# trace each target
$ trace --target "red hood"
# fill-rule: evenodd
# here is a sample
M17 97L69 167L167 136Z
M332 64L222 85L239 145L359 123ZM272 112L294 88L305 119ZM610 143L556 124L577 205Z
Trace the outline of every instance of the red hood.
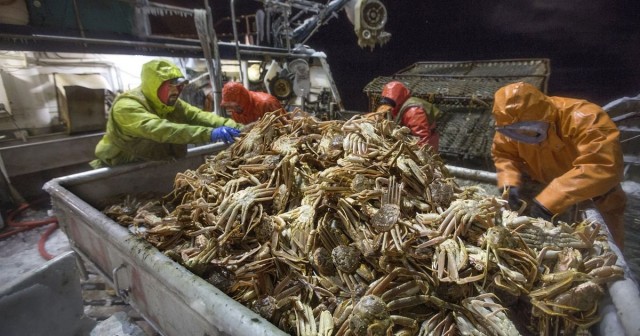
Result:
M251 98L249 92L241 83L237 82L229 82L224 85L222 92L222 104L230 102L234 102L240 105L241 108L245 111L250 111L252 108Z
M400 107L409 99L411 94L409 89L402 83L398 81L391 81L384 86L381 96L384 98L392 99L396 104L392 112L394 116L396 115Z

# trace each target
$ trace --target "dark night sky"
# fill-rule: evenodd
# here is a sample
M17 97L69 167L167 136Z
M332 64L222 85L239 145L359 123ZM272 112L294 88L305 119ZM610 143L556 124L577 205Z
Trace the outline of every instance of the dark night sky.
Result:
M551 64L549 94L588 99L602 105L621 96L640 94L640 70L637 63L640 58L640 21L636 4L630 1L600 0L549 0L515 1L508 0L480 1L467 0L429 1L382 0L390 14L386 30L393 35L389 43L372 51L358 47L353 29L344 12L324 26L307 43L310 47L326 53L335 79L347 109L364 110L368 108L366 96L362 91L365 85L377 76L390 75L418 61L458 61L512 58L550 58Z

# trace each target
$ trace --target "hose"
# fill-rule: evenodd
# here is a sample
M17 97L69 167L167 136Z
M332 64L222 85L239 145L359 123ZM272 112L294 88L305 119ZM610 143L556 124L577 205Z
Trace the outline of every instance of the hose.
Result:
M42 235L38 243L38 249L40 254L45 260L49 260L54 257L46 251L45 245L48 238L58 227L58 223L57 218L53 216L38 220L16 222L15 219L18 215L30 207L32 205L28 203L23 203L8 214L7 221L8 226L13 228L13 230L6 232L0 234L0 240L14 235L20 232L47 225L52 224Z
M54 258L55 257L47 252L46 248L46 242L51 234L57 229L58 229L58 226L57 219L41 236L38 243L38 250L41 256L46 260L50 260Z

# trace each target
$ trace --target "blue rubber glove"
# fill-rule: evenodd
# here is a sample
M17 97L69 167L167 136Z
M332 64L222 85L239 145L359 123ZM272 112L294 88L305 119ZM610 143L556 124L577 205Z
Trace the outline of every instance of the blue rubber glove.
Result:
M226 126L222 126L214 129L211 133L211 142L223 142L226 144L230 144L235 141L235 137L239 136L240 131L234 128Z

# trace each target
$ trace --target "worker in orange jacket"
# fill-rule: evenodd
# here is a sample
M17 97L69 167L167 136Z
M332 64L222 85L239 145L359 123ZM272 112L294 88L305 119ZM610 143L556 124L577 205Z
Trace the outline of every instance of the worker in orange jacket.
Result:
M438 151L439 143L439 136L436 130L436 120L441 113L439 109L434 105L422 99L415 97L411 97L411 92L404 84L398 81L391 81L384 86L381 95L380 105L375 112L390 112L390 119L395 120L397 124L403 125L411 129L413 135L420 138L418 144L428 144L436 151Z
M244 87L240 82L228 82L223 86L221 107L224 108L234 121L244 124L248 124L256 121L267 112L275 111L282 108L280 102L273 96L267 93L250 91Z
M495 94L493 110L496 126L496 131L492 148L492 155L497 171L498 187L509 188L509 202L512 209L519 206L518 188L522 183L522 173L528 174L532 179L545 185L544 189L535 197L530 209L530 216L550 220L553 215L563 212L572 205L591 198L602 216L616 244L622 249L624 245L624 234L623 215L626 204L626 196L620 184L623 178L623 157L617 127L601 107L584 100L547 96L530 84L519 82L502 87Z

